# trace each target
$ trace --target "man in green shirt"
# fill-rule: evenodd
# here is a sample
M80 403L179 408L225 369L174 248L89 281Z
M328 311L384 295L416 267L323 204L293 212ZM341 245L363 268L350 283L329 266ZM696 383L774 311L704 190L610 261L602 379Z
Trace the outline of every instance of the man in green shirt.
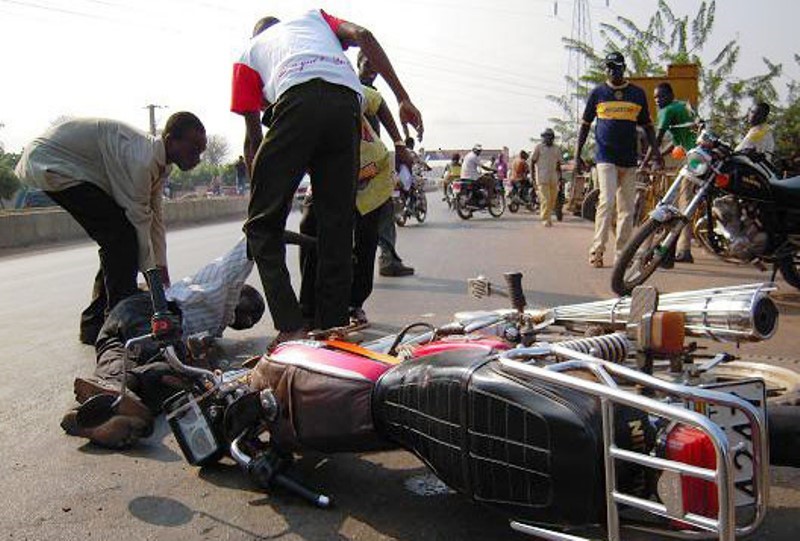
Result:
M690 105L686 102L675 100L673 89L669 83L661 82L654 91L654 98L659 110L657 123L656 146L648 149L647 153L642 163L642 169L646 166L655 152L661 152L669 169L679 168L684 164L686 151L694 147L696 142L696 137L693 130L694 122L694 115ZM692 235L691 226L684 228L677 242L676 255L669 257L664 261L663 266L668 268L672 266L673 262L694 263L691 251L691 241ZM681 205L687 204L691 196L691 183L685 179L680 186L679 201ZM661 149L663 139L667 131L671 134L672 144L664 150ZM672 158L672 150L677 147L682 147L684 152L680 154L684 157L679 159Z

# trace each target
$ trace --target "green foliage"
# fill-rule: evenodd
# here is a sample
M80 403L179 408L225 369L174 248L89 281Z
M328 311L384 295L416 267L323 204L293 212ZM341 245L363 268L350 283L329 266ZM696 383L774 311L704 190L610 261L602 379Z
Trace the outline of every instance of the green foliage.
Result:
M170 179L174 193L202 191L210 187L215 178L219 178L222 186L235 186L235 163L224 163L229 147L226 139L220 135L209 135L206 150L203 154L201 163L190 171L182 171L177 168L173 168Z
M775 160L781 170L785 171L790 175L800 175L800 101L794 100L788 107L778 114L774 127L775 137L776 139Z
M591 87L606 79L601 59L610 51L619 51L625 55L630 76L656 76L664 74L664 67L670 64L694 63L700 65L700 116L708 120L713 129L725 139L735 142L741 137L745 128L743 118L752 101L763 99L775 105L778 99L775 82L782 74L782 66L763 59L765 69L763 73L744 79L734 76L734 69L739 58L740 48L735 40L730 41L718 52L709 58L703 51L708 42L714 27L716 2L712 0L701 2L694 16L676 14L665 0L659 0L657 9L645 26L641 27L626 17L618 16L615 24L601 24L600 34L603 40L602 48L596 50L584 43L563 39L564 47L583 55L594 66L581 80L574 95L550 98L564 111L560 122L550 118L564 142L574 140L577 127L575 122ZM800 97L800 85L793 82L789 86L791 103ZM576 88L574 81L568 81L569 87ZM794 58L800 66L800 55Z
M20 157L20 154L15 154L0 152L0 200L5 199L10 199L21 185L18 179L14 173L14 168Z

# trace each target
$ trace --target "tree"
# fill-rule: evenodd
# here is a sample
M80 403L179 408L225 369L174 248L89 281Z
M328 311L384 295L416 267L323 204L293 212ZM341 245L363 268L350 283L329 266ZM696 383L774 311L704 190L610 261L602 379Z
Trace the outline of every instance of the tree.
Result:
M560 123L552 119L564 140L574 139L576 127L571 119L577 118L578 111L574 111L575 95L584 103L590 88L606 79L601 60L607 52L620 51L626 56L629 73L638 76L656 76L664 74L664 66L669 64L694 63L700 66L700 113L723 138L734 141L740 137L744 129L742 118L750 100L765 99L774 103L778 95L773 82L782 74L782 66L763 59L766 69L763 74L744 79L732 75L741 50L734 39L729 42L707 62L703 53L714 27L716 4L714 0L701 2L694 16L677 16L665 0L659 0L658 7L645 26L641 27L626 17L618 16L615 24L602 23L600 33L603 43L599 53L585 43L565 38L562 40L566 48L586 56L594 66L575 86L575 81L567 81L577 91L571 96L560 97L550 96L551 100L561 105L565 115Z
M210 135L207 139L207 148L203 155L203 161L212 165L217 166L222 165L228 154L229 150L229 145L225 137L221 135Z
M3 208L2 200L11 198L20 187L20 183L13 171L20 156L17 154L11 154L5 153L0 150L0 208Z

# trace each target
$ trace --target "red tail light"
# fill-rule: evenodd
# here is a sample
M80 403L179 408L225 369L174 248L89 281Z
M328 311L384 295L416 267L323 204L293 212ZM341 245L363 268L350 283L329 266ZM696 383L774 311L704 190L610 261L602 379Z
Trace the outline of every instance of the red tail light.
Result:
M730 175L721 173L718 173L715 177L715 182L716 186L723 189L728 187L730 183Z
M683 425L678 425L667 435L666 452L666 458L699 467L710 469L716 468L716 456L713 444L707 436L699 430ZM710 517L717 517L719 509L717 491L717 487L715 483L686 475L681 475L681 489L684 512Z

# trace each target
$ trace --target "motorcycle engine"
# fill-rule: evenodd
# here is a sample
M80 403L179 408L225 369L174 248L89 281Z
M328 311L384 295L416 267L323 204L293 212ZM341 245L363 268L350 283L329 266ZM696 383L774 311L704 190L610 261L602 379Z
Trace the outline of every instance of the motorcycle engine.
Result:
M745 261L750 261L763 255L768 248L769 238L760 219L760 208L756 203L739 200L735 195L728 195L715 200L712 206L714 216L727 240L727 255Z

